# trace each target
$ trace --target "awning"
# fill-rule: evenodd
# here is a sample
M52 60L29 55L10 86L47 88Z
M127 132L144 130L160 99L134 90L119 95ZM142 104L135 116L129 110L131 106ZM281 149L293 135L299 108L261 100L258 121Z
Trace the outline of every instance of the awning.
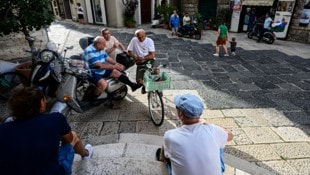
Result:
M274 1L275 0L244 0L242 4L242 5L253 6L272 6Z

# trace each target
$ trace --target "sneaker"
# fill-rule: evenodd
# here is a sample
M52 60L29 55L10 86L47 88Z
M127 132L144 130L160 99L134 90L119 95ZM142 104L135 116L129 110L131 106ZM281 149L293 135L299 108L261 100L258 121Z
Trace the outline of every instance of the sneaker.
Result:
M159 161L160 161L161 148L158 148L156 152L156 160Z
M131 87L132 91L133 92L140 88L143 84L135 84Z
M83 157L82 160L89 160L91 157L93 153L93 149L92 145L88 144L85 146L85 148L88 152L88 156Z
M218 57L220 55L216 53L212 55Z
M236 55L235 52L232 52L232 55L235 56Z
M226 57L230 55L226 54L224 56Z

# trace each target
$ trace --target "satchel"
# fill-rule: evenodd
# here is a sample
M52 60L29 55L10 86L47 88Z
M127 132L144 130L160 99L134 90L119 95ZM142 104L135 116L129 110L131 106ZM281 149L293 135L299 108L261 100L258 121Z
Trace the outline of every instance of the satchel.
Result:
M116 55L116 61L121 64L125 66L125 69L129 69L128 68L133 66L135 63L134 59L131 57L125 52L121 53L120 53Z

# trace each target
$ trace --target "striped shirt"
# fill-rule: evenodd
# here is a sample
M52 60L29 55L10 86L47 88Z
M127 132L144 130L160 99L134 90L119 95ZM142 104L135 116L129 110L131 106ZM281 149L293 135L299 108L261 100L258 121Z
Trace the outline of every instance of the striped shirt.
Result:
M95 74L104 75L105 71L104 69L93 68L95 64L99 62L103 64L106 64L107 62L108 55L106 51L104 50L99 51L95 48L93 44L91 44L85 49L82 56L84 61L87 62L90 69L93 74Z

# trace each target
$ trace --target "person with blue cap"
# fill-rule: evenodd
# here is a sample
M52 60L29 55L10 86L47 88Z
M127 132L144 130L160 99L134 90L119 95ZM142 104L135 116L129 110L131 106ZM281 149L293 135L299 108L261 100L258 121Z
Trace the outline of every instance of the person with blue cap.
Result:
M219 126L200 121L200 116L202 115L204 108L204 104L197 96L190 94L186 94L182 95L178 95L173 99L176 106L178 116L182 123L181 127L166 131L164 135L164 144L162 148L157 150L157 160L167 162L169 174L180 175L200 175L204 174L209 175L222 175L224 170L221 152L227 142L233 140L233 134L228 130Z

